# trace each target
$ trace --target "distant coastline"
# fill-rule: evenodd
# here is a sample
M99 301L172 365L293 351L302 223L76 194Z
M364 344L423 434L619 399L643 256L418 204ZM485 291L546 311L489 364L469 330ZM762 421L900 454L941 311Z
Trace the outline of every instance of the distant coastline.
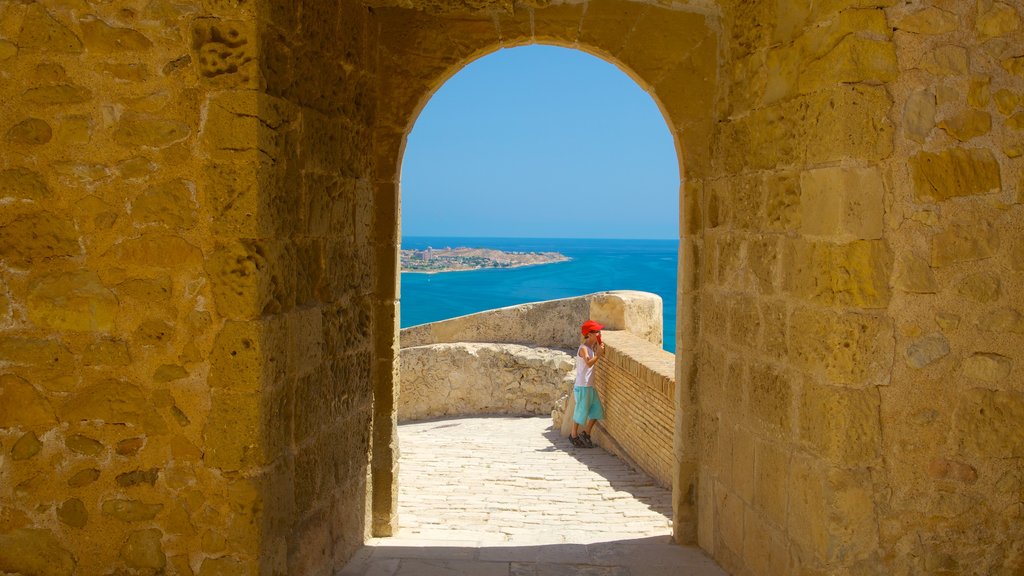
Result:
M438 273L490 269L506 269L555 263L569 261L569 257L557 252L509 252L487 248L451 247L439 248L428 247L421 250L408 249L400 251L401 269L402 273L413 273L434 274Z

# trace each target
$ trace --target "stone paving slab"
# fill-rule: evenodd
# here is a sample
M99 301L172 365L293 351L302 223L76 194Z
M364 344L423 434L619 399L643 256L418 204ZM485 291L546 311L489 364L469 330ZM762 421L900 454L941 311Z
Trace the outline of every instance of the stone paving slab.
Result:
M426 421L399 425L399 531L395 537L370 540L337 576L433 576L438 575L493 576L655 576L662 575L722 576L726 574L698 549L671 543L671 493L600 448L577 449L550 427L550 418L482 417Z

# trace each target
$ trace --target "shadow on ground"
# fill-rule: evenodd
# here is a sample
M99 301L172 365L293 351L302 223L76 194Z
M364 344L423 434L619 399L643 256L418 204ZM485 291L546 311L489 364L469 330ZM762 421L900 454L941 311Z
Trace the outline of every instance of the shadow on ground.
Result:
M725 576L724 572L698 548L674 545L667 536L650 538L583 544L461 546L438 543L428 545L395 538L373 540L360 550L337 576L645 576Z

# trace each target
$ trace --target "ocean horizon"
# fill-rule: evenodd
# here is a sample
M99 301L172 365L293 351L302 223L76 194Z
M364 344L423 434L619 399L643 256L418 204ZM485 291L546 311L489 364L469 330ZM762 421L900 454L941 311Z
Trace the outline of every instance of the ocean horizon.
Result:
M638 290L658 294L663 300L664 350L675 352L675 332L678 240L541 238L458 237L437 236L403 236L401 249L451 248L466 247L525 252L558 252L568 257L570 261L505 269L488 269L434 273L402 272L400 280L400 326L404 328L488 310L530 302L559 299L612 290Z

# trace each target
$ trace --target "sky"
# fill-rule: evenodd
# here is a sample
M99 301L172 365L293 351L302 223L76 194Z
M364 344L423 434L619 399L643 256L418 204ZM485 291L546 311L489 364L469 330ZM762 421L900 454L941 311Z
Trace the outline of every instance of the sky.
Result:
M408 137L401 173L402 229L403 236L678 239L679 170L673 140L666 123L652 98L622 71L606 61L577 50L540 45L504 49L474 61L448 80L428 101Z

